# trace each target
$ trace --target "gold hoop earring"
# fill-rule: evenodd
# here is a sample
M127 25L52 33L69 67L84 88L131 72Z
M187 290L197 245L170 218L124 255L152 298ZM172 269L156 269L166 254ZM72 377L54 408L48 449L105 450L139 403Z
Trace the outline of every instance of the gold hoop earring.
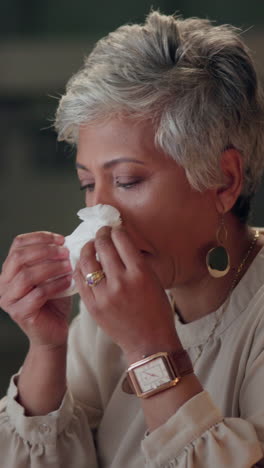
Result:
M224 243L227 239L227 232L226 228L224 224L224 218L222 217L221 223L217 231L216 236L217 242L219 245L209 250L206 257L206 264L210 275L214 278L219 278L223 277L227 274L230 269L230 260L228 252L223 245L223 241Z

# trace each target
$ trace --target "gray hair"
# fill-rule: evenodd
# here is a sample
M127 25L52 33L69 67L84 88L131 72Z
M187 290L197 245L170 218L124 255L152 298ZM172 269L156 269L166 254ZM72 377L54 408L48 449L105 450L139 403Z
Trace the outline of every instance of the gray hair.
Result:
M81 124L96 122L120 115L140 120L152 120L155 131L155 144L184 168L190 184L199 191L214 187L223 182L223 176L220 166L220 156L226 148L235 147L243 156L244 176L242 195L248 198L255 192L261 178L264 166L263 152L264 144L264 100L249 51L241 39L237 29L229 25L214 26L209 20L195 18L185 19L173 16L166 16L154 11L149 14L144 25L124 25L98 42L86 60L82 69L70 79L65 95L61 98L56 116L55 126L58 133L58 139L78 144L78 129Z

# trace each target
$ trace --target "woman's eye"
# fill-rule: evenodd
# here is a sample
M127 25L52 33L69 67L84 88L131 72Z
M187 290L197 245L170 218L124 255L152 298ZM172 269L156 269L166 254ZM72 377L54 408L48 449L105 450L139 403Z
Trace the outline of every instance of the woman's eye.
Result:
M120 188L129 189L130 189L139 184L142 180L138 178L136 179L128 178L121 180L123 179L116 178L115 181L115 186ZM87 183L80 186L80 190L82 191L93 192L95 188L95 184L94 182L92 183Z
M124 181L117 179L116 182L116 186L119 187L123 188L128 189L132 188L137 185L141 182L141 179L135 179Z
M87 190L88 192L92 192L94 189L95 185L94 183L91 183L87 184L80 186L80 190Z

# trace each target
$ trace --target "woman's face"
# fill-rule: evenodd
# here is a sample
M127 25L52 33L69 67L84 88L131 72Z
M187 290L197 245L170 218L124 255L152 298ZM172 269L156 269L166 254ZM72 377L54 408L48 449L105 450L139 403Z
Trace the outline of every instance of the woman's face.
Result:
M214 202L213 191L208 190L201 193L192 189L182 168L171 158L155 148L153 130L149 123L135 123L130 120L115 119L96 125L89 125L80 128L77 157L77 168L81 186L84 187L86 206L92 206L99 203L112 205L120 211L123 223L136 246L142 253L158 276L164 288L168 289L182 284L186 285L201 278L206 274L205 259L206 253L215 237L218 219Z

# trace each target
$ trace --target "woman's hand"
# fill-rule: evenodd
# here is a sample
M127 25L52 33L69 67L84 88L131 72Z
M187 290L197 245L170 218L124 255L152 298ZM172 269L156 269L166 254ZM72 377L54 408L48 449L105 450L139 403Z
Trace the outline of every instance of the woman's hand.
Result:
M20 327L28 337L31 345L36 346L58 347L66 344L68 332L68 319L71 308L71 298L49 299L53 296L70 286L72 276L70 263L68 259L69 251L62 247L65 238L57 234L41 231L20 235L15 238L12 244L6 260L3 265L2 272L0 276L0 305ZM65 276L56 279L60 274Z
M181 346L176 333L172 310L166 294L158 278L150 267L142 254L137 250L126 231L123 227L114 228L104 227L98 231L95 241L88 242L82 249L80 260L77 265L74 275L81 297L87 308L98 324L123 350L131 362L138 359L143 355L161 351L180 348ZM86 275L102 268L106 276L95 286L89 287L85 280ZM100 264L96 259L96 251L100 260Z

